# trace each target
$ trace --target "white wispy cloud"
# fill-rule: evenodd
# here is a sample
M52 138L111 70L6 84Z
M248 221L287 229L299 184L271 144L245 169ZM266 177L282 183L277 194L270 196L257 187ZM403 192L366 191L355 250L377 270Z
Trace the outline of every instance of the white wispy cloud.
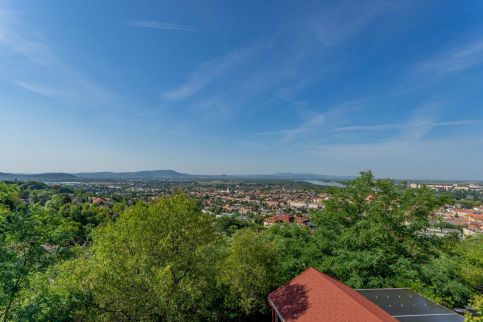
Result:
M421 73L432 72L440 74L447 74L467 70L475 66L483 64L483 39L477 39L462 45L453 45L452 48L433 57L428 60L416 65L414 69L416 73Z
M47 45L39 39L28 38L22 35L14 28L5 24L0 23L0 47L14 52L27 58L30 62L41 65L52 64L58 65L58 60L50 51Z
M195 27L190 25L186 25L178 24L167 22L163 22L143 20L131 20L133 21L129 21L129 25L136 27L145 28L165 30L179 31L192 32L198 31L199 30Z
M444 159L448 165L447 159L452 157L458 150L463 150L467 153L472 149L482 145L483 141L479 139L475 140L466 130L466 137L454 136L450 134L437 138L426 135L438 127L453 127L473 125L483 123L483 119L473 119L440 121L440 113L443 108L441 104L434 102L422 106L415 109L407 121L396 123L391 123L366 126L339 127L331 130L335 132L352 131L379 131L391 129L398 130L394 135L384 138L380 138L375 141L367 138L368 142L356 143L345 143L309 144L306 153L324 158L340 160L347 163L352 163L361 165L365 164L372 169L376 163L380 167L386 167L390 159L396 162L403 160L427 165Z
M402 129L408 126L407 124L399 123L387 123L385 124L363 125L359 125L339 127L327 130L326 133L337 132L341 132L364 131L381 131L397 129ZM409 124L414 127L425 126L437 127L454 126L474 125L475 124L483 123L483 119L477 119L475 120L462 120L439 122L434 123L430 121L416 122Z
M32 92L40 95L54 98L62 95L62 91L60 91L57 89L53 87L43 85L39 85L22 82L17 82L17 85Z
M177 101L186 99L196 94L209 84L225 75L238 65L245 62L253 57L261 47L258 45L254 44L233 51L223 57L206 62L197 67L188 77L185 83L172 90L162 93L163 98L169 101Z
M302 136L307 137L323 133L325 133L350 117L356 112L362 109L367 100L366 98L358 98L344 101L328 109L324 112L316 112L306 106L301 102L293 102L299 107L303 120L297 127L273 131L269 131L254 133L251 135L260 136L277 136L281 137L280 143L286 143L290 141L293 141Z
M335 46L363 31L372 23L381 17L399 12L407 5L402 1L397 2L383 1L375 1L355 2L339 1L328 8L325 8L318 13L310 23L317 38L324 46Z
M398 156L414 154L420 152L422 149L420 144L414 144L414 142L404 141L391 141L387 142L366 143L356 144L331 144L317 145L312 147L307 151L309 154L326 157L331 157L343 160L344 159L354 159L352 158L362 159L366 158L373 159L380 157L390 156L394 157Z
M255 133L256 136L270 136L275 135L277 136L282 135L282 143L294 140L300 136L305 134L309 134L318 129L326 122L326 115L323 113L319 113L314 115L309 119L304 122L298 126L293 128L275 131L270 131L258 133Z
M322 113L315 115L307 121L302 124L299 126L293 129L286 131L284 140L287 141L292 140L305 133L309 133L313 131L322 125L326 122L326 116Z
M366 111L372 104L370 99L359 99L345 102L323 113L312 121L308 119L299 126L292 129L259 133L254 135L281 137L274 142L269 139L259 139L245 144L250 148L279 151L282 147L287 154L292 150L320 158L322 160L330 160L329 164L333 164L335 169L361 169L365 168L377 170L384 169L393 174L393 164L400 164L401 160L405 162L414 162L415 166L422 165L435 164L448 166L451 162L446 162L452 151L464 151L468 153L472 149L482 145L483 141L474 139L470 133L478 133L479 125L483 123L483 119L443 120L441 116L446 115L444 104L436 101L421 105L409 113L408 117L400 122L365 125L341 126L349 120L356 120L359 112ZM461 131L454 132L450 131L445 132L438 138L428 134L437 128L448 127L464 127L472 126L465 131L467 138L459 137ZM384 131L393 130L388 135L375 137L357 133L364 131ZM338 134L349 131L343 135ZM442 157L445 162L441 163Z
M66 98L65 92L70 92L77 101L81 97L92 99L93 98L104 100L109 99L112 95L112 93L75 70L63 61L59 56L55 54L51 44L40 35L30 31L20 22L17 15L11 15L6 19L0 20L0 51L14 53L16 58L25 59L32 67L32 72L30 76L22 76L28 80L17 81L17 85L41 95L58 98L62 97ZM51 81L48 85L42 84L48 76L49 75L58 82ZM33 79L36 73L43 75L42 80Z
M355 9L348 6L337 5L331 13L320 7L309 14L310 18L302 17L289 26L282 27L279 32L268 36L261 34L255 43L233 51L222 57L216 58L200 65L179 86L160 93L165 103L169 104L190 99L190 107L204 111L202 118L216 119L240 113L251 113L275 104L279 100L291 99L306 86L314 81L329 77L340 67L342 58L330 56L332 49L325 46L320 47L321 42L340 44L363 30L379 17L390 12L397 11L401 6L385 2L380 5L359 6ZM318 130L310 129L311 124L285 130L273 134L280 134L286 141ZM316 56L318 60L325 60L318 65L316 70L310 66ZM267 104L251 103L262 95ZM318 33L325 33L336 38L326 39ZM147 23L146 27L157 28L157 24ZM208 92L213 88L217 88L213 94ZM247 74L244 67L252 72ZM348 10L351 18L347 19ZM258 64L261 60L265 64ZM358 20L361 15L365 16Z
M432 178L461 179L465 177L469 179L481 178L483 174L480 166L483 161L483 157L475 151L483 149L483 140L477 136L466 135L464 136L435 139L427 139L419 141L403 141L393 140L378 142L355 144L331 144L312 146L306 153L324 160L329 164L339 164L334 168L343 169L374 169L378 175L383 176L388 175L393 177L396 172L400 177L413 178ZM459 168L457 173L455 167Z

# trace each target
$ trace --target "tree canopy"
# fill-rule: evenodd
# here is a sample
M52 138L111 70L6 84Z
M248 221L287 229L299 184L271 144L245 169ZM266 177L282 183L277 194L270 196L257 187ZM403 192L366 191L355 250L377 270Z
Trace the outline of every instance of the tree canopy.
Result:
M334 189L323 210L311 211L308 215L316 226L311 228L290 224L275 225L269 228L253 223L247 224L231 220L220 220L211 215L202 213L198 203L182 192L150 202L139 202L129 208L121 201L109 209L86 202L85 196L77 196L75 191L62 190L35 183L0 183L0 316L3 321L191 321L252 321L264 319L270 314L266 302L268 293L312 266L355 288L388 287L409 287L449 307L461 306L471 302L481 311L481 299L475 290L483 284L483 236L475 236L462 241L453 237L442 238L428 234L427 229L437 221L436 210L451 202L427 189L407 189L405 185L389 180L377 179L369 172L365 172L342 188Z

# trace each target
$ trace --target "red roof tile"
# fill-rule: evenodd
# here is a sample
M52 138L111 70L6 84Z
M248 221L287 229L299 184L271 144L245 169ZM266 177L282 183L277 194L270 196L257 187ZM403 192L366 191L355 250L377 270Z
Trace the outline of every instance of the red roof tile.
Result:
M457 213L473 214L475 211L472 209L455 209L454 212Z
M464 216L469 217L475 220L482 221L483 221L483 214L468 214Z
M280 222L290 223L292 218L293 221L293 216L292 216L288 214L278 214L264 219L265 222L273 223Z
M269 294L268 299L270 305L285 322L314 322L321 321L339 322L363 321L367 322L396 321L392 316L348 286L320 272L313 268L309 268L282 287Z

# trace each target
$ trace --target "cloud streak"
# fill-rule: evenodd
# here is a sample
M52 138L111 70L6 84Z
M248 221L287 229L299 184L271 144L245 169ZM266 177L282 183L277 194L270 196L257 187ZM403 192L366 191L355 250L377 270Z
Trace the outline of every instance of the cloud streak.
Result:
M258 45L250 45L233 51L223 57L206 62L197 67L194 72L189 75L185 83L172 90L162 93L161 97L168 101L178 101L190 98L205 88L206 86L222 77L239 65L253 58L260 48Z
M165 30L177 31L190 32L195 32L199 30L195 27L190 25L174 24L176 23L167 22L163 22L143 20L131 20L133 21L129 21L129 25L135 27L152 29Z
M381 124L366 126L339 127L331 131L336 132L399 130L393 136L372 141L359 143L332 143L322 144L314 143L306 145L305 153L316 156L326 160L336 160L350 167L387 169L390 173L394 164L398 164L401 160L415 168L410 173L422 173L418 175L430 175L431 170L444 171L437 167L446 167L449 172L457 164L464 164L468 167L473 167L480 162L481 156L460 159L461 154L474 154L470 151L480 149L483 145L483 140L475 138L470 131L465 131L464 136L458 136L448 135L437 138L426 135L436 128L441 127L455 127L481 124L483 119L475 119L439 121L437 112L441 110L441 105L437 103L431 103L415 109L410 117L406 122ZM431 169L420 169L416 167L427 167L432 164ZM477 127L472 129L477 131Z
M408 124L400 123L392 123L369 125L357 125L351 126L339 127L332 129L326 131L326 133L339 132L368 131L381 131L399 129L403 129L409 125L413 127L426 126L436 127L457 126L472 125L482 123L483 119L478 119L476 120L463 120L440 122L436 122L426 121L416 122Z
M18 82L17 85L34 93L40 95L54 98L56 97L60 97L62 92L55 88L47 86L42 85L38 85L22 82Z
M426 61L419 64L415 67L415 72L420 73L431 72L439 74L446 74L460 72L474 67L483 64L483 39L477 39L461 46L457 49L451 49L436 56Z
M32 68L28 76L23 76L31 78L37 71L41 74L43 79L47 78L49 74L55 81L48 85L43 84L39 84L32 80L24 80L16 82L18 86L36 93L42 95L53 98L64 98L69 99L68 95L62 94L68 92L77 100L82 97L91 99L106 100L110 99L113 95L109 91L79 73L67 65L61 58L56 55L47 41L43 39L37 34L33 34L24 31L16 16L12 16L0 22L0 50L4 50L16 54L16 58L22 58L27 60L35 69Z
M318 129L326 122L326 116L324 113L320 113L314 115L308 120L298 126L294 128L276 131L263 132L259 133L255 133L256 136L263 136L282 135L283 137L281 143L285 143L294 140L300 136L305 134L309 134Z
M381 16L388 15L398 11L402 6L382 2L380 6L359 6L355 9L345 5L338 5L328 11L325 5L311 13L298 18L289 26L281 26L279 32L268 36L263 34L252 44L235 50L225 55L200 64L186 77L185 81L175 88L169 88L160 94L164 104L172 105L187 100L194 109L207 111L200 117L212 120L220 115L224 117L233 115L243 109L244 114L254 114L280 100L290 100L299 92L313 81L328 77L341 67L341 58L332 56L338 46L347 45L349 39L362 31ZM283 130L278 133L289 141L312 131L309 124L301 127ZM150 21L142 21L137 25L149 28L160 28L159 23ZM324 62L315 69L309 66L316 59L320 59L324 56ZM267 104L253 103L261 97ZM253 70L249 75L245 70ZM216 92L209 94L214 87ZM260 60L264 64L257 64Z
M306 152L309 154L330 159L343 160L362 165L362 162L369 161L374 164L379 162L381 158L385 160L389 159L397 161L404 160L412 161L424 159L434 159L434 163L443 158L446 160L463 148L469 154L471 149L468 149L468 145L462 145L461 142L471 142L472 148L477 148L483 145L482 140L468 140L468 138L456 139L441 139L417 141L403 141L393 140L381 142L354 144L330 144L313 146ZM428 162L423 163L428 164Z
M370 24L375 22L379 18L400 12L406 5L402 2L393 2L381 1L363 2L354 4L349 2L339 1L334 7L323 10L321 12L312 23L312 28L317 38L324 46L328 47L337 46L342 42L347 40L366 29Z

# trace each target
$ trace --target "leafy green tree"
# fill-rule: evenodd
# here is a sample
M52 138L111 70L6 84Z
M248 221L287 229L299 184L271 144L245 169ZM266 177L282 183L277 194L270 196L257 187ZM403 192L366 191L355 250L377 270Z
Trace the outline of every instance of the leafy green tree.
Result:
M17 185L0 182L0 213L4 213L18 209L23 208L19 196L19 190Z
M249 226L249 223L245 221L242 221L234 217L228 216L224 216L216 219L216 228L221 232L231 235L238 230L245 227Z
M308 228L297 225L279 225L274 225L265 231L265 235L271 240L274 240L282 251L278 252L277 267L282 283L290 280L307 268L314 265L312 254L316 253L315 245L312 241L313 236Z
M471 288L463 280L459 278L459 265L457 261L442 253L439 257L432 258L429 262L421 265L419 269L419 275L412 281L402 286L407 286L431 298L441 304L451 307L461 306L465 305L472 292Z
M406 185L388 180L375 180L371 172L365 172L341 189L333 189L324 210L309 213L316 229L309 229L295 225L276 225L268 229L231 218L217 220L200 212L199 204L181 193L149 203L138 201L134 207L126 208L135 200L116 197L115 207L108 209L85 202L87 197L83 192L35 183L0 183L0 319L4 321L176 321L261 320L267 318L266 295L310 266L320 269L354 287L410 287L448 306L462 306L483 282L483 236L477 236L461 241L455 238L440 238L428 235L424 230L437 221L433 213L448 200L427 189L406 189ZM475 297L473 303L481 312L481 299Z
M472 287L481 287L483 284L483 235L479 234L468 238L461 242L456 244L455 251L452 255L452 258L457 262L459 275L466 283Z
M93 242L86 255L62 265L61 270L64 275L65 283L58 283L65 286L68 292L84 299L85 307L78 310L79 316L88 320L145 321L155 320L160 321L208 320L216 318L215 304L211 302L216 288L216 272L223 244L222 239L215 231L211 219L207 216L203 215L193 200L184 195L178 194L168 198L162 198L152 204L139 204L127 210L114 222L99 226L93 233Z
M407 284L412 288L430 297L440 303L450 307L461 307L465 305L472 294L476 292L477 287L483 285L483 235L475 235L462 241L448 237L439 249L438 256L433 258L428 263L421 263L418 276L413 283Z
M24 209L20 209L10 203L17 190L13 188L7 188L1 184L3 208L0 214L0 317L5 321L11 320L21 300L20 296L23 291L29 287L29 280L31 275L44 270L57 259L66 256L62 246L65 240L70 238L70 226L47 212L42 207L33 205ZM5 192L9 189L11 189L10 194ZM5 199L5 195L11 197ZM8 209L13 207L14 210Z
M258 232L248 228L240 230L235 233L231 242L228 256L223 265L223 269L221 279L224 284L228 285L229 291L226 305L235 316L242 317L255 317L267 312L266 297L270 291L279 286L280 281L277 270L279 249L277 243L268 239L262 232Z
M424 233L424 229L429 226L435 210L444 205L446 199L437 197L428 189L408 189L389 180L375 180L371 172L362 172L360 177L348 183L346 187L335 191L323 211L313 214L312 219L317 226L314 237L315 247L311 247L314 251L311 255L318 268L342 280L353 287L383 287L397 285L414 279L418 274L418 264L429 261L436 252L438 240Z
M78 234L75 237L75 242L79 244L85 244L88 242L90 233L93 229L101 223L107 221L111 220L112 217L109 209L101 208L99 206L85 203L83 204L74 204L69 203L59 206L58 211L61 215L65 217L70 219L78 224L79 228Z
M469 313L465 315L465 322L482 322L483 320L483 294L479 294L474 296L471 300L469 304L475 311L476 315Z
M45 183L33 181L28 181L20 185L21 190L27 191L30 190L40 190L47 189L48 187Z
M86 307L90 305L89 298L78 292L75 292L72 276L67 276L69 270L60 268L64 266L60 263L44 272L33 273L29 278L29 287L22 290L19 295L19 304L14 316L14 321L55 321L59 322L64 321L75 321L78 316L79 309Z

